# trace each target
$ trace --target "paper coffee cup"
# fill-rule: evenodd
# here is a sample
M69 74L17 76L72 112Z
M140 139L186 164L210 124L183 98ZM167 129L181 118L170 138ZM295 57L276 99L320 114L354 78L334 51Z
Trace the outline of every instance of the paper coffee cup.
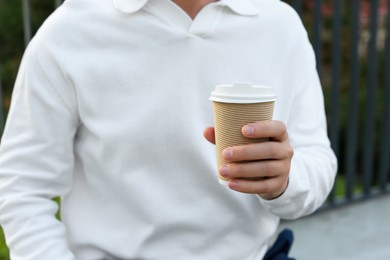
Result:
M253 143L264 141L264 139L257 139L244 137L241 131L242 127L247 124L259 121L272 120L274 105L276 99L276 95L271 87L266 86L254 85L250 83L236 83L229 85L217 85L211 95L209 99L213 101L214 115L214 122L216 142L216 150L218 169L223 165L227 163L222 156L222 151L228 147ZM226 185L229 180L224 178L218 174L220 183Z

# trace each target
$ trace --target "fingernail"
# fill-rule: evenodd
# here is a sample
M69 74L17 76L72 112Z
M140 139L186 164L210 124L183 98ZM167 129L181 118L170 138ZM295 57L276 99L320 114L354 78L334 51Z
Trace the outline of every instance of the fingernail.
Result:
M254 128L250 126L246 125L247 126L244 126L243 130L244 134L249 136L254 134Z
M229 148L225 149L224 148L223 155L224 159L227 159L228 160L232 158L233 156L233 150Z
M230 189L234 189L234 190L238 188L238 182L235 180L230 180L228 184L228 185Z
M224 177L227 177L229 173L229 168L225 165L224 165L220 167L220 175Z

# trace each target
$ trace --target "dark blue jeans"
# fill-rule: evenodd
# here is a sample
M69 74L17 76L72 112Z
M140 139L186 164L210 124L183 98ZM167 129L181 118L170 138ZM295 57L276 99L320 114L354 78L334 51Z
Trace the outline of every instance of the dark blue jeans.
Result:
M289 252L293 242L293 233L292 231L288 229L284 229L278 236L277 240L275 242L272 246L267 252L263 259L264 260L294 260L294 258L290 258L288 255Z

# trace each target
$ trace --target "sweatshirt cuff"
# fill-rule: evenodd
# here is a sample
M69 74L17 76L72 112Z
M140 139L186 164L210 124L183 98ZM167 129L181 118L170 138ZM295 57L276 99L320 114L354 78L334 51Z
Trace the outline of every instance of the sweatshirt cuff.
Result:
M275 215L281 218L288 219L293 219L299 217L305 205L306 200L308 195L308 191L304 176L299 176L300 169L303 169L298 160L295 159L291 166L290 170L289 181L286 189L281 195L274 199L270 200L263 199L261 196L257 195L260 202L266 210Z

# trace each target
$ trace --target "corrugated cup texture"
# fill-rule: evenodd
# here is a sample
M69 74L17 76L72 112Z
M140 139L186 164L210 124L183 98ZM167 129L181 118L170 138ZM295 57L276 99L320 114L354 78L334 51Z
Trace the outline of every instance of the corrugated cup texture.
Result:
M259 139L247 138L243 136L241 130L243 126L249 123L258 122L256 121L272 120L274 105L274 101L268 102L244 104L215 102L214 100L214 114L216 141L216 148L218 168L227 163L222 156L222 152L225 148L234 146L266 141L263 139ZM228 180L219 175L221 184L227 182Z

